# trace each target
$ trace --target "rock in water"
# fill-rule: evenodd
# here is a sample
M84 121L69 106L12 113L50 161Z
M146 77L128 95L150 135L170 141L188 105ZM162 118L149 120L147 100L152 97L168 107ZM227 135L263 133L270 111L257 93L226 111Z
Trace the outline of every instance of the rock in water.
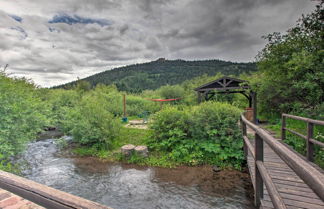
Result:
M121 152L124 156L129 157L130 157L135 148L135 146L131 144L128 144L121 147Z
M139 155L144 156L142 157L147 157L148 155L148 150L147 146L139 146L135 147L135 152Z

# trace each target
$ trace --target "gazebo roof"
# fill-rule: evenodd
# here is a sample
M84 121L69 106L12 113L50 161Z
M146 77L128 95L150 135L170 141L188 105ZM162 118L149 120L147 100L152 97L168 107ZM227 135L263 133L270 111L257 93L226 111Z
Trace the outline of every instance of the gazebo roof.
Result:
M229 90L246 89L251 88L247 85L247 81L229 77L225 76L223 77L218 79L203 85L193 90L200 92L203 92L212 90L223 91Z

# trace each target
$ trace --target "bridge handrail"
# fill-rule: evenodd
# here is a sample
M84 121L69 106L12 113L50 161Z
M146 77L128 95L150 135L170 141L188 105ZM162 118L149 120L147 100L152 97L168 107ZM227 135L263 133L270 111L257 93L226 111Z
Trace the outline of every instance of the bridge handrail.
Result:
M311 123L318 125L324 125L324 121L320 120L316 120L312 119L299 116L292 115L283 113L282 116L283 116L294 119L303 121Z
M315 144L323 148L324 148L324 143L314 139L313 136L314 129L314 125L320 125L324 126L324 121L310 119L308 118L297 116L286 114L282 114L282 119L281 136L282 140L286 140L286 131L287 131L293 134L302 138L306 141L307 152L307 158L308 160L313 162L314 160L314 144ZM307 124L307 136L290 129L286 127L286 118L289 118L306 122Z
M264 156L263 149L263 140L259 135L255 134L255 144L254 148L247 135L247 131L246 122L245 124L242 115L241 120L244 144L244 151L246 158L248 154L248 150L250 152L255 164L255 181L254 185L255 191L255 204L258 209L261 204L261 199L263 199L263 182L265 184L270 197L275 207L281 209L286 209L284 202L270 176L265 166L263 161Z
M60 191L24 178L0 170L0 187L32 202L49 209L58 209L56 208L65 209L74 209L78 208L87 209L111 209L111 208L89 200L84 199L62 191Z
M256 196L258 195L262 197L262 193L261 188L263 188L263 183L260 175L257 177L259 170L257 161L263 161L263 141L265 141L274 152L278 154L278 155L305 183L318 195L320 199L324 201L324 175L305 160L298 155L269 134L264 130L246 119L242 114L241 116L242 125L243 131L243 135L247 136L246 135L246 126L248 126L255 131L256 136L255 147L255 152L254 152L256 163L256 183L255 187L256 191ZM281 200L275 199L271 199L275 204L281 202ZM262 160L260 157L261 154Z

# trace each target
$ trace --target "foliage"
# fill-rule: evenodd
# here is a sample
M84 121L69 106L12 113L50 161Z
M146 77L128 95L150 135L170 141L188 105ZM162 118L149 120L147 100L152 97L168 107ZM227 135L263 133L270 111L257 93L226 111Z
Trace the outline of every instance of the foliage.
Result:
M105 98L99 98L94 95L87 95L82 97L82 99L79 104L70 111L67 116L67 120L65 121L63 126L65 131L66 131L72 135L74 140L79 143L84 145L93 146L98 146L103 147L107 149L111 143L114 138L118 136L120 127L120 124L118 120L114 118L112 114L106 109L107 103Z
M127 109L127 115L133 116L137 116L143 114L144 111L151 112L149 113L154 113L158 111L159 109L159 105L155 102L145 99L139 96L131 95L127 95L126 99Z
M149 144L152 148L166 153L170 159L176 162L194 165L206 163L211 164L215 164L224 167L230 166L240 168L243 158L242 147L243 146L237 121L240 114L240 110L230 105L216 102L207 102L195 107L188 107L181 110L175 107L168 107L157 113L153 118L153 123L151 127L153 130L153 139Z
M91 88L91 84L87 81L82 80L78 80L76 83L75 89L80 92L82 92L89 91Z
M103 147L97 146L77 146L77 147L73 149L73 154L74 153L80 156L93 156L112 161L119 160L121 159L121 155L118 154L121 147L122 146L126 144L142 145L146 143L151 134L151 130L139 129L121 127L120 131L117 137L112 140L111 145L108 150Z
M89 82L92 87L98 84L103 84L110 85L115 84L119 90L134 93L138 93L148 89L156 89L162 86L179 84L185 81L205 74L209 76L212 76L218 73L222 73L228 75L238 75L244 72L251 72L256 71L256 67L255 63L236 63L217 60L191 61L158 59L160 60L147 63L131 65L110 70L90 76L84 79L60 86L55 88L73 88L77 82L84 80Z
M258 56L258 67L260 71L255 77L253 81L254 85L259 97L260 110L264 113L269 112L289 112L293 111L297 112L314 109L324 101L324 64L323 59L324 53L323 49L324 45L323 0L317 6L314 12L301 18L296 26L286 32L286 34L274 33L267 36L268 43Z
M265 37L269 42L259 54L257 58L259 71L255 74L254 78L250 80L255 90L258 94L258 103L260 112L275 125L269 126L280 133L280 114L284 112L296 115L323 120L324 96L324 69L323 54L324 41L323 37L324 33L324 27L323 20L324 16L323 9L324 2L320 0L314 11L307 15L303 15L298 21L296 26L288 30L286 34L274 33ZM306 144L304 140L292 134L288 133L285 142L294 148L295 150L304 155L306 154ZM305 122L288 120L286 125L290 128L306 136L306 126ZM319 147L315 145L315 162L323 167L323 150ZM314 137L323 142L324 128L315 126Z
M0 165L1 169L9 170L12 168L8 160L11 157L23 150L27 142L35 138L37 133L41 131L43 127L47 125L50 121L46 117L49 113L48 106L40 99L37 88L32 83L25 79L10 78L4 73L0 71L0 113L1 117L0 124Z
M102 85L98 85L95 89L87 93L88 94L92 95L94 100L94 101L91 102L96 102L96 100L99 100L107 111L111 113L115 116L121 116L123 112L122 94L117 90L116 86L113 85L109 86Z
M67 148L69 144L68 143L66 139L62 137L63 138L59 138L55 140L55 144L61 149L63 149Z
M54 89L56 90L51 90L47 92L46 93L46 97L45 99L46 103L50 106L51 110L50 117L52 119L52 123L51 125L56 127L60 127L63 121L65 121L69 111L76 106L79 101L81 96L79 95L77 91L73 90Z
M181 86L177 85L172 86L168 85L164 86L162 86L162 87L158 89L158 92L161 97L162 98L167 99L182 98L184 96L185 92L185 91Z

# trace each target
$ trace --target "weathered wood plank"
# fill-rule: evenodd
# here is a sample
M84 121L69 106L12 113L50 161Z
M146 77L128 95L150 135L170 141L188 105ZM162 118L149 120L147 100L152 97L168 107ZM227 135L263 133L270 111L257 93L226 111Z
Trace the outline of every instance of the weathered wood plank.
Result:
M299 208L312 209L324 209L324 206L316 204L305 202L301 200L301 201L296 200L292 200L284 198L284 200L283 200L287 206L294 206ZM264 195L264 200L272 201L271 200L271 199L269 195L267 194Z
M89 209L109 209L109 207L78 197L62 191L57 190L24 178L0 170L0 187L4 189L20 196L46 208L53 209L59 208L62 209L80 208Z

